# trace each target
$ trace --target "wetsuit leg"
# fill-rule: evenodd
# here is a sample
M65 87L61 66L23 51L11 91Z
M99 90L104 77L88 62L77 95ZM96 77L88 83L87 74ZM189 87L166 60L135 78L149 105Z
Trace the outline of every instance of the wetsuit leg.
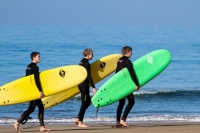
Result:
M119 99L119 104L117 110L117 121L120 122L120 119L121 115L125 102L125 98L124 98L120 100Z
M39 110L38 111L38 118L40 122L40 126L44 126L44 107L41 99L37 99L39 100L36 100L36 104Z
M85 87L79 87L81 94L81 96L82 104L78 115L79 121L83 121L83 119L86 109L90 106L91 102L91 100L89 92L89 86Z
M24 121L26 117L30 115L35 109L36 105L36 101L34 100L35 101L30 101L29 107L28 108L21 116L17 121L18 123L22 123Z
M125 98L127 98L129 103L128 104L125 109L122 119L125 120L126 120L127 117L129 113L133 106L134 106L135 102L133 94L130 94L130 95Z

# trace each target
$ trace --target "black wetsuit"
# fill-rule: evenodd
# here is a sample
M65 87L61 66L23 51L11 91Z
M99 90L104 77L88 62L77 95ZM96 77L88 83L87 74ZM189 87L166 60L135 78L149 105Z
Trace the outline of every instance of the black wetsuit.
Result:
M42 102L41 99L36 99L38 100L30 101L30 103L28 109L25 111L17 121L19 123L23 123L24 120L34 111L36 106L37 106L39 110L38 115L38 117L40 122L40 126L44 126L43 116L44 112L44 107ZM36 66L36 63L32 63L34 62L30 63L27 67L26 72L26 76L28 76L32 74L34 74L34 77L36 85L39 91L38 92L38 96L40 91L41 92L42 92L42 88L40 83L39 72L39 68L40 67Z
M85 80L80 84L79 83L78 87L81 93L82 104L78 115L77 118L80 120L78 121L83 121L83 119L86 109L90 106L91 102L91 100L89 92L89 83L94 89L95 87L95 86L92 79L90 72L90 67L89 60L85 58L83 58L79 64L80 65L84 67L87 71L87 76Z
M138 81L133 67L131 61L127 58L129 57L124 56L122 57L121 57L117 63L116 73L123 69L123 68L127 68L134 83L138 86L139 86L139 82ZM121 119L126 120L126 116L127 117L135 102L133 94L132 93L126 97L127 98L129 103L128 104L125 109L123 116ZM119 104L117 110L117 121L120 121L121 114L125 103L125 98L122 98L124 99L119 100ZM121 89L126 89L125 87Z

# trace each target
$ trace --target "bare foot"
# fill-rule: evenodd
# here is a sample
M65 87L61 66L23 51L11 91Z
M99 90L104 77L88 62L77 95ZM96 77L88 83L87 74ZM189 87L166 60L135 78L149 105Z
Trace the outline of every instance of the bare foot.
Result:
M19 123L17 122L16 121L13 125L16 131L16 132L20 132L19 129Z
M77 117L75 120L76 125L80 124L79 123L79 119Z
M51 129L48 129L43 126L40 128L40 129L41 132L46 131L51 131Z
M126 123L123 119L122 121L121 119L120 124L125 127L131 127L127 124Z
M78 126L79 127L83 128L90 127L84 124L82 123L84 122L79 121Z
M118 128L122 128L123 126L119 123L121 122L117 122L115 127Z

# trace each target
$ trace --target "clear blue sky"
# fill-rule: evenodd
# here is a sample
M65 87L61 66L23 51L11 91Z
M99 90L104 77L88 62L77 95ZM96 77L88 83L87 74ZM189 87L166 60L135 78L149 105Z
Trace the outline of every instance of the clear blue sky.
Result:
M155 26L160 25L191 26L200 26L200 0L0 0L0 24L31 24L60 25L125 25L151 25Z

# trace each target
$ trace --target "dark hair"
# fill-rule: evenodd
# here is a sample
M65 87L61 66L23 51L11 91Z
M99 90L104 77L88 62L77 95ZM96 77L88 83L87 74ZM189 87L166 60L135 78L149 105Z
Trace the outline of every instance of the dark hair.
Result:
M121 51L123 55L125 55L129 52L133 50L132 49L130 46L124 46Z
M83 51L83 56L86 56L92 53L93 51L90 49L88 48Z
M31 60L33 60L33 57L35 57L39 54L41 53L38 52L32 52L30 55Z

